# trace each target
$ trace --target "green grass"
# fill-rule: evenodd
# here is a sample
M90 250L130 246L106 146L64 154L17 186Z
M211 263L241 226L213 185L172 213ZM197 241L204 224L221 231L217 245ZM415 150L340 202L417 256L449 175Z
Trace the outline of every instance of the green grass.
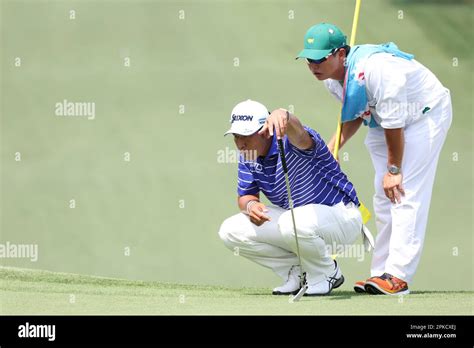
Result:
M155 315L239 315L347 315L419 315L423 314L440 315L450 314L457 315L473 315L473 292L456 292L416 291L405 297L389 296L372 296L346 291L335 290L331 296L316 298L303 298L300 302L290 303L286 296L271 296L269 288L244 288L236 289L213 286L201 286L126 280L6 267L0 267L0 315L29 314L57 314L74 315L99 314L118 315L122 314ZM71 303L72 295L76 301Z

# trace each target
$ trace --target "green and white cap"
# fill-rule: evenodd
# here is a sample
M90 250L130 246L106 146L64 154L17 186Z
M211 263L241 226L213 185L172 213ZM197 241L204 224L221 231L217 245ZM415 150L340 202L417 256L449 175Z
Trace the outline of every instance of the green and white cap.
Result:
M301 58L307 58L315 60L319 60L326 57L334 50L346 45L346 37L342 31L335 25L327 23L320 23L309 28L304 38L304 49L301 51L296 59Z
M267 108L261 103L249 99L239 103L232 110L230 119L231 127L224 135L231 134L236 134L246 136L253 134L262 128L269 114Z

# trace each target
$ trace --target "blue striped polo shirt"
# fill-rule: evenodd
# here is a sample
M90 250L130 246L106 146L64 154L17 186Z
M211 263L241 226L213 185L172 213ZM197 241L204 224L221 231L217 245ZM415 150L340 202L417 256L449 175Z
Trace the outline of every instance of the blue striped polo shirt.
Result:
M304 127L312 138L314 142L313 147L307 150L301 150L291 144L286 135L283 139L284 148L288 169L291 192L295 207L303 206L309 204L320 204L332 206L342 201L346 204L352 202L359 206L357 194L353 185L342 171L319 134L309 127ZM241 154L238 167L238 195L256 194L262 191L272 204L288 210L289 205L284 175L276 137L274 133L271 146L267 155L258 157L256 161L245 161Z

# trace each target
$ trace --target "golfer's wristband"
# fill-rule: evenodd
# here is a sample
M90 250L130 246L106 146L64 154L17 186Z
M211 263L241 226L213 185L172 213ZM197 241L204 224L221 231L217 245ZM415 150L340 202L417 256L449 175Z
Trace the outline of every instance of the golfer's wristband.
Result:
M260 201L255 200L251 200L247 203L246 208L247 214L250 215L251 210L252 206L259 202Z

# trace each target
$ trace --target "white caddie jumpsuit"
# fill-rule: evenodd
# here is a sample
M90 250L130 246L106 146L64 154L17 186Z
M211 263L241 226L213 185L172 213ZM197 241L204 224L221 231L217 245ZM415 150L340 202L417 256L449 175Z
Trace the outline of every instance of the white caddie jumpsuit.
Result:
M387 53L378 53L368 57L364 70L366 90L371 113L381 127L369 129L365 142L371 157L375 171L373 203L376 217L377 235L371 267L371 276L380 276L385 272L411 283L421 257L427 223L432 190L439 156L452 120L452 110L450 92L439 81L432 72L415 60L407 60L393 56ZM393 204L385 195L383 188L383 178L387 171L387 147L385 139L384 129L404 128L405 145L401 169L405 194L400 204ZM325 80L325 85L337 99L342 100L342 88L337 80Z

